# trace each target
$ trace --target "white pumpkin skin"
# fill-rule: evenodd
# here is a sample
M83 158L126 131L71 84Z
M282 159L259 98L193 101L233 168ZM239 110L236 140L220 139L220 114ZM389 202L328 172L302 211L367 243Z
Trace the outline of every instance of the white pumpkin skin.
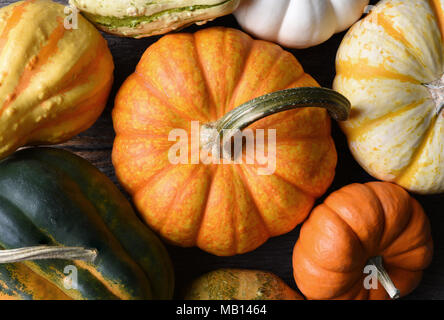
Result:
M368 173L379 179L396 183L413 192L424 194L444 193L444 77L444 46L442 33L444 29L440 31L439 20L444 21L444 0L419 1L414 0L382 0L369 16L354 25L344 39L337 54L337 74L334 84L334 89L345 95L352 102L352 110L350 120L340 124L348 138L350 148L355 158Z
M244 30L261 39L276 42L286 47L295 48L305 48L317 45L327 40L336 33L344 31L360 18L369 2L368 0L243 0L235 13L237 20Z

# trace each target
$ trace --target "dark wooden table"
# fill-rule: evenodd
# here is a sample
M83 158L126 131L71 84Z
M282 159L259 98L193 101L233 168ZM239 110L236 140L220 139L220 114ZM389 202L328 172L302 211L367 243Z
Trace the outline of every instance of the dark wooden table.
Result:
M296 288L292 273L291 257L293 247L299 235L299 226L296 229L285 235L271 239L265 244L251 253L228 258L214 256L195 248L182 248L171 246L167 246L176 271L176 294L178 298L185 285L194 278L206 272L223 267L232 267L268 270L278 275L288 283L291 287ZM125 79L133 72L141 56L146 49L160 37L155 37L136 40L105 35L114 58L115 66L115 80L112 92L106 109L98 121L87 131L60 146L89 160L116 183L124 193L117 181L111 161L111 153L114 136L111 115L115 95ZM425 272L420 286L410 295L405 299L444 299L444 195L426 196L419 196L414 196L421 202L431 221L435 248L433 263ZM322 86L331 87L335 73L335 55L344 34L338 34L324 44L313 48L302 50L289 50L294 54L304 67L307 73L311 74ZM332 133L338 150L339 158L336 177L326 195L348 184L356 182L361 183L375 180L356 163L348 148L345 137L335 122ZM240 28L233 16L231 15L216 20L203 27L222 26ZM0 7L17 1L5 0L0 0ZM196 25L183 31L193 32L199 29ZM318 204L324 200L325 196L317 201ZM60 4L67 1L59 0Z

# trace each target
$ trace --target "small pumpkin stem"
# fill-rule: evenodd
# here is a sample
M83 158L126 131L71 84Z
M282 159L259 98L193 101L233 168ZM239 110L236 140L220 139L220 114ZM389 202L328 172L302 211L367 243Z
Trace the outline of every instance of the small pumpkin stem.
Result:
M283 90L272 93L256 98L237 107L215 122L204 125L201 129L200 140L203 147L210 150L220 141L217 140L222 138L225 142L230 141L235 134L257 121L268 116L281 112L299 108L306 108L311 107L327 109L330 115L337 121L344 121L348 119L350 113L351 105L349 101L344 96L337 92L330 89L314 87L304 87Z
M68 260L83 260L89 262L93 262L97 256L97 250L93 249L88 249L80 247L69 247L47 246L37 246L33 247L5 250L0 250L0 264L8 263L12 263L24 261L39 260L61 259Z
M437 80L430 83L424 85L429 91L432 98L435 103L436 114L439 116L440 114L444 109L444 75L439 79L437 79Z
M383 261L381 256L378 256L373 258L369 259L368 264L373 265L376 267L378 275L378 279L379 281L387 292L391 299L398 299L400 296L400 291L396 287L390 278L387 272L383 266Z

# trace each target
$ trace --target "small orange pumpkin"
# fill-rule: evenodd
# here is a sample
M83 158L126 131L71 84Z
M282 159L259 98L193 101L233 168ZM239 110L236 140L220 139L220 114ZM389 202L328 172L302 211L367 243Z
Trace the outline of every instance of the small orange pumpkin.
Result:
M294 248L293 259L294 278L301 292L309 299L369 299L376 300L394 298L407 295L417 287L421 279L423 271L431 262L433 251L433 245L429 221L419 203L400 187L386 182L372 182L365 184L353 184L336 191L327 198L324 203L315 208L301 229L300 236ZM363 272L367 264L374 264L378 270L378 287L373 289L364 286L364 282L369 275Z
M349 106L335 92L317 88L301 88L274 94L253 103L246 103L251 99L280 90L297 87L318 86L315 80L305 73L295 57L278 46L269 42L255 40L239 30L224 28L209 28L193 34L174 34L165 36L146 51L137 67L136 72L127 79L117 95L113 112L114 127L117 134L113 150L113 161L118 179L134 198L134 202L145 221L171 243L187 247L196 245L213 254L226 256L252 251L271 237L287 233L306 218L316 199L324 193L333 180L337 158L335 146L330 133L330 117L322 107L332 107L335 115L335 105ZM182 129L192 138L191 121L200 122L201 141L211 144L212 140L204 140L205 132L211 127L220 132L226 128L245 129L276 129L276 171L270 175L258 175L259 162L236 164L206 164L202 162L185 164L171 164L169 152L176 141L169 141L169 134L174 129ZM191 143L189 159L197 152ZM266 116L283 110L287 111L262 119ZM288 110L296 107L305 107L297 110ZM269 146L265 141L264 150Z

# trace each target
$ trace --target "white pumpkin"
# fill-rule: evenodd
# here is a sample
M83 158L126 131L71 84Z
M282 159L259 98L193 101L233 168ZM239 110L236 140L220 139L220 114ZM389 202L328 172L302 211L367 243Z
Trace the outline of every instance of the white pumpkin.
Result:
M344 31L360 18L369 2L368 0L243 0L240 6L235 13L238 22L245 30L258 38L276 42L284 46L294 48L305 48L317 45L327 40L336 33Z

